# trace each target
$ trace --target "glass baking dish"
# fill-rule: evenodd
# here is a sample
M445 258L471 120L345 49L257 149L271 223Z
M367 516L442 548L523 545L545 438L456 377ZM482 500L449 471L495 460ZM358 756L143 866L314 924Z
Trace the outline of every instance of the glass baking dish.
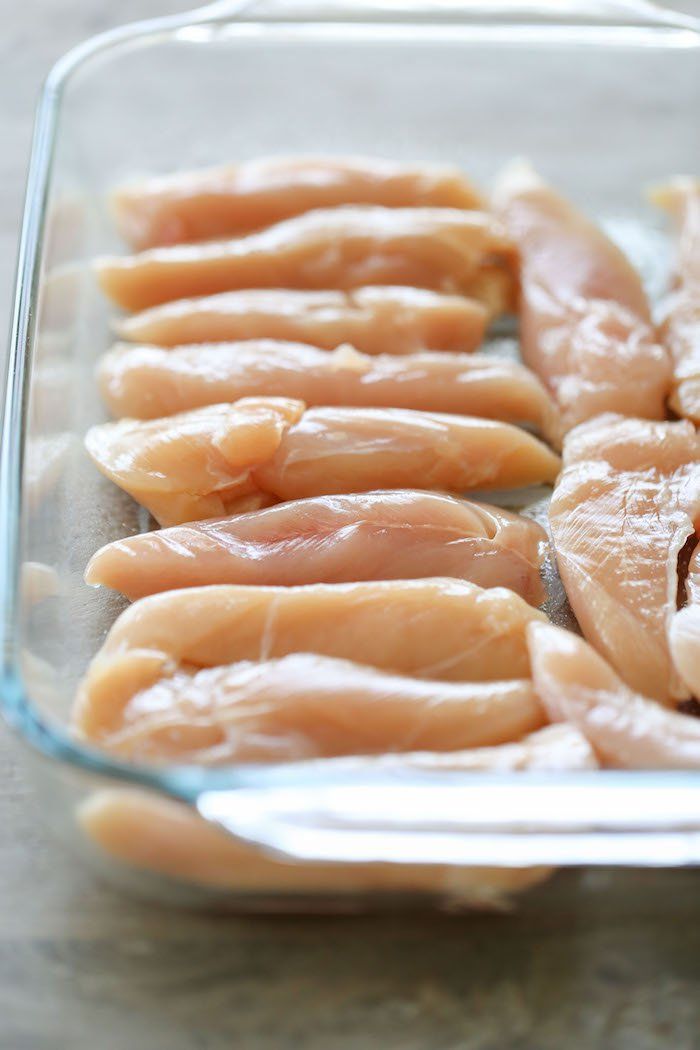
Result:
M647 3L547 4L364 2L314 4L262 2L212 4L198 12L122 28L86 43L60 61L47 80L37 116L20 249L2 445L0 612L3 644L2 701L6 717L25 741L46 816L74 848L126 885L171 900L229 903L238 908L344 907L403 901L498 903L511 887L511 875L535 882L541 866L621 865L674 866L700 863L700 774L627 773L464 775L361 778L341 765L331 779L312 764L213 770L136 768L76 744L65 727L77 680L124 602L83 585L82 572L91 553L114 538L148 526L142 512L94 470L81 449L85 429L103 417L92 369L110 339L108 309L97 290L88 260L118 247L104 203L109 186L123 177L274 153L350 152L455 163L483 182L513 155L524 155L625 242L652 282L663 272L664 241L639 194L644 184L674 172L699 170L700 24ZM128 864L102 852L84 833L84 814L108 799L121 798L151 813L150 842ZM203 870L187 854L199 834L215 837L221 862ZM170 849L175 858L167 876L157 854ZM134 824L123 827L126 853L134 846ZM231 849L248 859L238 872Z

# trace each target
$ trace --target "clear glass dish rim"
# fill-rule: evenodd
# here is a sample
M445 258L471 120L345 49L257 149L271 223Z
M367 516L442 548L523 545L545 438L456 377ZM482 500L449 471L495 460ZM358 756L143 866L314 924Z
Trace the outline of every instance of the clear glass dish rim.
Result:
M285 4L279 4L279 15L258 14L258 0L234 0L175 15L129 24L92 37L63 56L48 74L38 103L30 155L18 252L0 448L0 640L3 648L0 669L0 707L6 721L32 750L72 770L128 785L150 788L176 799L192 803L207 792L310 784L303 767L292 764L275 767L245 766L214 769L192 766L158 768L122 762L76 741L66 731L47 722L25 692L15 636L19 609L20 527L23 503L22 476L34 335L47 204L62 91L70 76L100 53L188 30L211 31L213 26L248 27L259 33L281 26L325 26L338 31L345 25L365 28L371 33L413 24L409 18L387 16L383 21L367 20L365 7L359 17L300 19L283 17ZM578 788L584 792L593 782L611 792L627 791L634 785L700 789L700 772L597 771L580 773L539 773L464 774L454 779L465 785L511 785L514 792L521 790L525 781ZM541 31L564 29L571 23L552 17L552 10L542 6L535 22L517 16L518 4L513 5L514 17L491 21L484 6L469 4L464 20L454 15L466 31L485 31L495 39L516 38L534 25ZM631 25L659 37L655 46L665 47L660 37L664 30L690 31L700 47L700 21L641 1L622 2L616 5L622 15L638 7L640 20ZM631 27L629 21L597 21L586 16L584 4L578 6L584 26L610 37L608 43L616 43L614 31ZM321 787L324 779L312 777ZM414 27L426 28L423 20Z

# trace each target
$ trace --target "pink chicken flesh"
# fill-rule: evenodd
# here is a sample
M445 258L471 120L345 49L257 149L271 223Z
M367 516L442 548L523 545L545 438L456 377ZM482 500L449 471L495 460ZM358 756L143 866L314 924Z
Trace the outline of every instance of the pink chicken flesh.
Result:
M170 302L122 319L116 324L119 337L132 342L171 346L199 343L261 339L292 340L331 350L347 342L363 353L402 355L428 350L471 352L483 342L488 316L483 304L460 296L443 294L420 288L371 286L348 291L304 291L285 289L252 289Z
M468 490L508 488L554 481L560 466L559 458L541 442L518 428L489 420L397 409L324 408L306 409L303 402L271 398L250 398L231 404L214 405L171 417L149 421L124 420L91 428L86 437L86 448L101 471L150 510L162 526L225 515L242 509L241 499L258 506L305 497L406 487L459 492Z
M651 325L649 308L639 276L622 253L602 232L553 191L527 165L516 164L503 173L495 192L495 209L521 254L521 344L523 359L545 382L559 405L565 429L606 412L651 419L663 419L671 369L665 351L657 342Z
M404 490L350 495L326 496L293 502L231 518L203 522L142 534L113 542L94 554L86 570L87 583L107 585L134 599L165 590L221 583L265 585L293 585L441 576L464 578L483 587L505 586L532 604L540 604L544 595L539 570L546 536L537 523L505 510L437 494Z
M700 439L689 422L662 423L605 416L582 425L567 436L564 451L564 469L553 494L550 509L550 522L559 571L571 604L585 636L603 654L632 689L668 704L688 696L688 690L675 668L669 646L669 631L675 615L678 584L678 557L700 518Z
M295 653L309 653L357 662L381 671L444 682L486 682L529 677L525 637L526 624L545 617L512 592L499 588L485 590L459 579L429 579L294 587L214 586L167 592L139 599L118 617L79 688L77 711L125 709L132 697L177 674L250 661L270 661Z
M148 346L119 346L103 357L97 374L102 395L112 415L149 419L246 397L269 396L302 400L309 406L391 407L478 416L535 426L556 443L559 436L558 412L538 379L523 366L509 360L483 356L434 352L397 357L389 355L367 356L346 345L330 353L304 344L262 340L244 342L185 346L171 349Z
M528 633L534 685L552 720L569 722L587 738L603 765L620 768L639 769L700 769L700 720L668 709L633 691L622 681L605 660L579 637L548 624L537 623L530 626Z
M661 330L662 337L669 351L673 365L674 381L670 404L677 414L700 425L700 178L679 177L651 192L652 200L671 214L678 229L678 256L674 286L668 298Z
M445 292L457 292L484 302L490 314L498 314L509 305L512 289L515 250L499 223L486 213L435 208L347 207L313 211L242 238L154 249L132 256L103 258L97 262L98 279L105 294L127 310L139 310L172 300L241 289L272 288L349 290L367 285L409 285Z
M78 817L87 836L110 856L128 865L199 885L252 893L343 894L394 892L438 894L464 906L499 907L506 903L509 895L542 881L549 873L549 868L475 868L396 864L358 864L348 865L287 862L267 856L201 819L189 807L132 789L108 789L96 793L83 803ZM550 726L511 744L446 753L413 753L402 755L319 760L312 765L332 778L335 769L352 770L359 776L379 770L404 780L427 771L436 776L442 770L472 772L579 770L595 768L596 762L584 737L570 725Z
M370 204L394 207L431 206L470 209L482 207L480 195L457 169L434 165L408 165L371 157L300 156L267 158L243 163L153 177L119 187L112 195L112 208L120 233L136 249L245 234L313 209L352 204Z
M129 760L216 765L243 762L295 761L309 758L420 750L445 751L499 744L514 740L542 726L545 720L541 704L527 681L473 683L428 681L384 672L349 661L298 653L272 660L177 671L130 695L104 688L93 689L75 710L73 726L81 737Z

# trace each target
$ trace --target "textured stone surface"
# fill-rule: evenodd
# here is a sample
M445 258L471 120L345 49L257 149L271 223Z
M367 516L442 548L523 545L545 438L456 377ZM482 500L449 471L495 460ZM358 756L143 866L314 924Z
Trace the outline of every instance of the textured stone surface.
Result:
M3 1050L215 1050L226 1048L342 1050L563 1050L568 1047L625 1050L695 1050L700 1035L700 873L564 874L532 896L516 914L504 916L401 915L327 918L230 918L169 912L120 898L73 862L44 831L34 811L30 789L16 765L16 743L0 729L0 1045ZM52 61L72 44L110 24L187 6L174 0L125 0L111 5L101 0L2 0L3 32L0 42L0 304L8 305L33 106L39 83Z

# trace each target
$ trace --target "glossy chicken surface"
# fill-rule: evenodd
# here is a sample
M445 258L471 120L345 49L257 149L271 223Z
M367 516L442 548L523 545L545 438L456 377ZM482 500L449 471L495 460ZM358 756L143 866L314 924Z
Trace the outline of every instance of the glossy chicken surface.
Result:
M665 350L657 343L641 279L621 251L591 222L555 192L527 165L521 163L510 166L500 177L494 198L495 210L518 247L521 258L521 348L523 359L545 382L560 407L565 429L606 412L658 420L665 418L665 400L670 384L670 367Z
M399 357L390 355L368 356L345 344L331 353L304 344L265 340L197 345L167 349L151 346L118 346L101 359L97 379L105 402L113 416L150 419L246 397L270 396L297 399L310 406L390 407L475 416L532 425L557 442L559 426L557 409L542 385L529 370L513 361L488 356L430 352Z
M432 349L455 352L472 352L482 343L488 318L486 307L474 300L406 286L370 286L347 291L304 291L285 289L258 289L237 291L170 302L121 319L116 327L121 338L132 342L166 346L213 342L264 339L297 341L329 350L347 342L366 354L408 354Z
M510 591L500 588L486 590L464 581L433 577L428 580L397 581L291 587L215 586L166 592L138 600L119 616L91 665L79 691L78 711L124 709L133 696L177 674L249 661L272 661L294 653L309 653L357 662L377 670L443 682L488 682L529 677L525 637L527 623L546 618Z
M295 156L267 158L206 169L152 177L119 187L112 195L112 208L120 234L137 249L244 234L313 209L352 204L370 204L394 207L429 206L471 209L483 206L479 193L456 168L433 165L408 165L372 157Z
M575 727L587 738L603 765L631 769L700 769L700 719L670 710L629 688L606 661L581 638L548 624L531 625L528 634L535 689L553 720L566 722Z
M668 704L688 696L688 690L676 671L669 648L669 629L675 615L678 584L678 556L700 520L700 439L689 422L661 423L605 416L571 431L565 442L563 472L555 488L550 507L550 522L559 571L571 604L586 638L603 654L630 688Z
M449 751L510 742L544 725L546 718L530 683L522 680L478 683L428 681L381 671L353 662L297 652L278 659L177 671L125 699L105 689L93 691L75 713L74 727L81 737L129 760L182 763L225 764L243 762L295 761L309 758L419 750Z
M124 420L91 428L86 437L86 448L100 470L150 510L162 526L240 512L242 498L262 505L306 497L404 487L454 491L516 487L555 480L561 462L549 448L524 431L504 423L468 417L396 409L316 408L306 410L303 402L272 398L250 398L231 404L214 405L174 416L148 421Z
M171 300L241 289L274 288L347 290L368 285L409 285L451 293L460 293L484 302L492 315L500 313L510 302L515 251L499 222L486 213L445 208L393 208L351 206L309 212L256 233L230 240L153 249L135 255L102 257L96 264L101 289L117 304L129 310L140 310Z
M678 177L652 191L652 200L671 215L678 234L676 272L673 287L666 303L661 330L663 340L669 351L673 366L674 381L670 404L677 414L700 425L700 178Z
M582 733L571 725L561 723L547 726L516 741L495 746L443 752L415 752L341 758L323 763L324 767L342 772L355 771L359 774L417 772L501 772L535 770L548 771L595 769L598 763L591 747Z
M362 494L316 497L225 519L200 522L125 538L107 545L94 555L86 570L87 583L102 584L125 593L131 599L166 590L219 583L282 585L446 576L467 579L483 587L506 586L534 605L544 599L539 570L546 537L543 529L532 520L498 508L432 493L403 490Z
M86 449L100 470L150 511L160 524L165 525L228 514L238 510L256 509L276 500L266 498L252 478L252 470L273 455L286 429L304 414L303 403L269 398L253 399L234 405L219 405L179 416L145 422L128 420L92 427L85 436Z

